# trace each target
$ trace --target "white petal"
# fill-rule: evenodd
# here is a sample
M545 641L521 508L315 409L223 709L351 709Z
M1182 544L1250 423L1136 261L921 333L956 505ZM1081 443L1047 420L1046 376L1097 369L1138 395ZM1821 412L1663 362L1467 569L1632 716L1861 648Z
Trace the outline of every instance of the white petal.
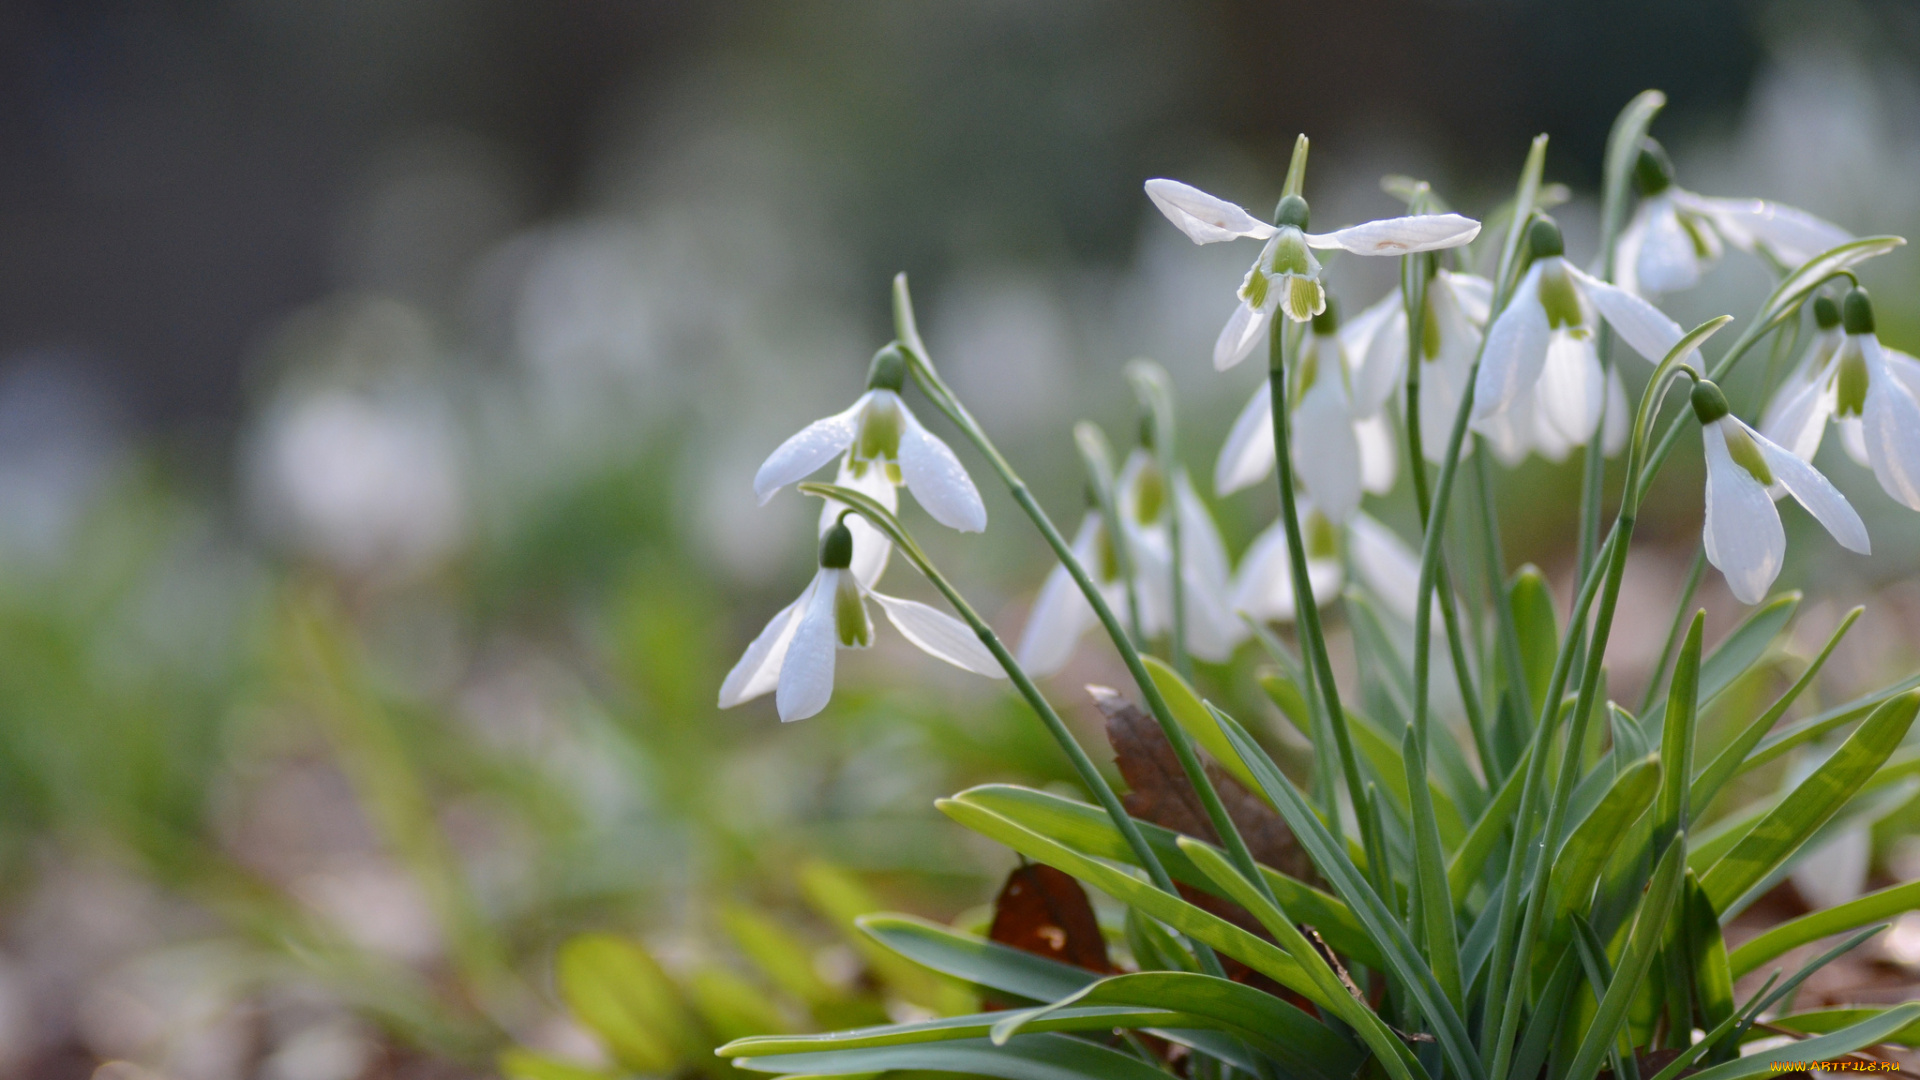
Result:
M1386 313L1375 333L1369 336L1364 352L1348 352L1359 364L1352 374L1353 406L1357 415L1370 416L1380 411L1403 381L1407 356L1408 324L1403 306L1399 305L1397 292L1387 298L1395 303L1395 310Z
M1171 629L1172 599L1171 557L1165 527L1129 528L1128 548L1135 576L1135 595L1139 603L1141 631L1151 638Z
M1920 398L1920 360L1902 351L1888 347L1882 346L1881 352L1888 369L1916 398Z
M775 705L782 721L795 721L814 716L828 704L833 688L836 653L838 645L834 609L840 571L824 569L817 574L805 606L796 619L796 627L779 674Z
M1802 461L1812 461L1821 443L1832 408L1832 398L1819 378L1793 380L1784 385L1763 416L1762 433L1767 439L1783 447Z
M1244 556L1235 580L1232 602L1234 608L1262 621L1292 621L1297 613L1284 520L1277 520L1257 537ZM1317 602L1324 603L1337 594L1344 581L1344 570L1339 558L1308 560L1309 583ZM1302 500L1296 507L1303 520L1311 513L1311 505Z
M1230 659L1236 646L1249 635L1246 627L1233 612L1227 596L1227 581L1215 583L1204 580L1190 567L1183 582L1186 613L1187 649L1193 656L1211 663L1224 663Z
M1360 578L1391 612L1404 622L1411 624L1416 614L1419 567L1419 555L1394 532L1367 514L1356 514L1350 526L1351 552L1355 568Z
M1536 430L1541 426L1533 400L1532 389L1528 388L1515 398L1509 407L1472 422L1472 429L1486 440L1496 459L1510 468L1518 465L1534 448ZM1423 426L1423 444L1428 438Z
M1872 468L1868 453L1862 418L1858 416L1839 417L1835 422L1843 449L1851 460L1863 468Z
M1271 471L1275 459L1270 382L1263 381L1238 415L1220 452L1214 478L1216 496L1224 496L1259 482Z
M1646 203L1641 203L1616 241L1612 279L1614 284L1631 293L1644 296L1649 295L1639 284L1636 268L1646 231Z
M1029 613L1016 656L1018 663L1031 675L1038 677L1054 674L1065 666L1081 637L1096 621L1095 612L1064 565L1057 562L1048 575ZM1098 539L1103 527L1098 512L1089 512L1083 518L1072 545L1073 554L1092 573L1099 574Z
M1602 454L1608 457L1616 456L1626 448L1633 419L1633 410L1629 403L1618 368L1614 367L1607 370L1607 400L1603 419Z
M1211 514L1196 494L1185 471L1181 470L1174 478L1175 503L1180 515L1182 556L1189 569L1199 575L1200 580L1215 587L1224 587L1230 573L1230 566L1225 547Z
M1838 906L1861 897L1867 883L1873 855L1872 830L1866 823L1849 827L1808 853L1799 855L1791 875L1796 890L1803 900L1818 910Z
M1843 547L1860 554L1870 554L1870 541L1864 523L1842 494L1820 473L1799 457L1755 431L1743 422L1732 420L1752 437L1774 477Z
M1232 368L1245 359L1265 336L1272 317L1272 311L1258 311L1241 301L1216 340L1213 356L1214 368L1221 371Z
M1671 198L1663 193L1647 201L1640 209L1643 231L1633 265L1637 289L1628 291L1651 295L1688 289L1697 284L1703 268L1691 235L1683 225Z
M1537 401L1547 420L1561 436L1571 444L1582 445L1589 441L1597 429L1605 392L1604 374L1591 337L1581 332L1563 329L1552 332L1546 360L1535 392Z
M1306 234L1309 246L1322 249L1337 248L1363 255L1398 255L1457 247L1472 241L1480 230L1480 223L1457 214L1409 216L1368 222L1325 234Z
M853 538L853 555L850 568L858 582L870 587L883 575L892 547L891 542L862 515L855 513L845 519ZM887 477L885 468L877 466L866 469L864 476L855 477L846 458L842 458L834 484L865 493L888 510L898 513L898 490ZM824 500L818 531L823 534L833 526L847 508L836 500Z
M756 495L763 506L781 487L805 478L849 447L855 435L857 417L866 404L869 396L863 395L850 409L814 422L782 443L764 462L755 476L754 485Z
M1477 326L1485 326L1490 310L1492 297L1492 281L1478 275L1443 270L1436 275L1434 281L1443 285L1467 319Z
M750 645L722 683L718 701L719 708L730 708L760 696L774 689L801 615L818 585L818 575L796 601L777 613Z
M1704 543L1707 559L1723 573L1734 596L1745 604L1760 604L1780 570L1784 559L1785 535L1772 498L1754 476L1731 459L1719 422L1702 425L1706 464Z
M1861 426L1865 453L1879 482L1887 494L1910 509L1920 510L1920 403L1904 384L1895 378L1875 338L1867 336L1863 344L1869 371L1869 382Z
M1710 217L1727 241L1751 253L1757 246L1766 247L1787 266L1797 266L1817 255L1852 240L1852 236L1836 225L1792 207L1757 199L1744 200L1704 197L1682 192L1678 197L1686 206Z
M1567 269L1586 298L1627 344L1650 362L1658 364L1686 333L1678 323L1641 298L1591 276L1567 263ZM1686 361L1698 368L1703 366L1698 350L1692 350Z
M1005 677L1004 669L971 628L961 621L919 602L868 591L866 595L879 604L896 629L913 644L930 655L973 673L995 678Z
M1470 368L1447 363L1443 360L1426 364L1422 374L1419 403L1422 451L1426 461L1438 464L1444 457ZM1472 441L1463 442L1462 455L1471 451Z
M1294 467L1316 504L1331 521L1343 525L1358 507L1362 496L1359 448L1345 396L1335 372L1322 371L1314 386L1308 389L1293 415L1291 448Z
M979 493L962 465L945 443L927 431L902 403L900 410L903 425L898 461L904 482L916 500L936 521L962 532L981 532L986 526L986 512Z
M1358 446L1362 489L1369 494L1384 495L1392 490L1397 476L1398 451L1391 421L1385 413L1376 414L1354 422L1354 432Z
M1575 445L1548 416L1547 410L1536 401L1531 411L1533 432L1531 438L1531 449L1550 462L1558 463L1567 459Z
M1224 201L1191 186L1171 179L1158 178L1145 181L1145 191L1162 213L1197 244L1205 244L1245 237L1265 239L1278 232L1275 227L1256 218L1240 206Z
M1539 300L1538 285L1543 263L1536 262L1523 278L1506 307L1489 331L1475 385L1473 415L1476 420L1482 420L1510 407L1519 395L1532 389L1545 362L1550 330L1547 315Z
M1395 315L1399 314L1402 320L1401 338L1404 342L1404 307L1397 289L1343 323L1338 333L1341 346L1348 357L1363 369L1372 344L1384 333L1391 333L1387 328ZM1357 367L1353 374L1356 388L1361 377L1360 371ZM1366 400L1356 389L1356 401Z

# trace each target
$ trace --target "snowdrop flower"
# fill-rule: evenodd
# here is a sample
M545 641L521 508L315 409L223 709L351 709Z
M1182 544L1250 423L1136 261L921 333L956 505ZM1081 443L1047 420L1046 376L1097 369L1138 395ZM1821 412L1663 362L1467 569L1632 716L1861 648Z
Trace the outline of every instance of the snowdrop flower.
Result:
M1352 371L1354 357L1365 352L1390 313L1382 302L1341 328L1331 305L1315 316L1290 375L1292 460L1303 483L1337 523L1346 520L1358 506L1362 492L1383 494L1392 489L1397 470L1397 453L1391 422L1382 406L1392 390L1366 401L1356 397L1361 381ZM1274 467L1275 453L1270 383L1263 380L1237 418L1216 461L1215 493L1225 495L1261 481Z
M1803 211L1758 199L1744 200L1704 197L1673 185L1673 168L1660 144L1649 139L1640 154L1634 177L1643 199L1617 242L1614 275L1622 289L1646 297L1690 288L1717 262L1726 243L1750 253L1764 252L1780 263L1795 268L1819 254L1853 239L1845 230Z
M1498 415L1530 403L1559 442L1582 446L1595 435L1609 390L1594 341L1595 317L1604 318L1625 343L1656 364L1683 335L1679 325L1642 299L1579 270L1566 259L1560 231L1550 219L1535 220L1528 233L1533 262L1489 331L1475 386L1473 414L1476 429L1495 436L1495 443L1529 434L1538 443L1543 432L1537 422L1509 416L1504 432Z
M783 722L804 719L820 712L831 698L837 650L844 648L867 648L873 641L873 627L866 601L876 602L899 632L922 651L963 669L995 678L1005 675L998 662L965 624L921 603L876 593L853 572L855 536L846 523L835 523L821 540L818 572L798 599L775 615L723 681L718 706L727 709L775 690L777 710Z
M1832 411L1829 383L1832 375L1830 366L1845 340L1838 303L1828 297L1819 295L1812 303L1816 332L1806 351L1777 391L1763 414L1760 429L1764 435L1809 463L1816 454Z
M1723 573L1734 596L1747 605L1761 602L1783 566L1786 538L1774 501L1783 494L1792 494L1841 545L1862 555L1870 552L1869 538L1860 517L1831 483L1811 466L1731 415L1723 393L1711 381L1699 380L1692 389L1691 403L1702 426L1706 462L1704 543L1707 559Z
M1311 249L1340 249L1363 255L1401 255L1464 245L1478 234L1480 223L1456 214L1418 215L1370 222L1323 234L1307 234L1308 203L1296 194L1281 199L1271 226L1242 208L1172 179L1151 179L1144 184L1147 194L1162 213L1198 245L1245 237L1267 241L1238 291L1240 302L1215 344L1214 366L1221 371L1245 359L1262 336L1277 308L1294 322L1306 322L1325 309L1326 296L1319 278L1320 266Z
M1420 562L1416 553L1392 531L1364 512L1355 514L1343 531L1313 506L1303 501L1299 505L1303 538L1307 548L1308 578L1316 605L1323 605L1338 595L1346 580L1346 566L1342 558L1343 545L1361 579L1391 612L1409 624L1414 620ZM1232 601L1236 610L1263 621L1289 622L1297 618L1297 601L1290 565L1290 550L1283 520L1277 520L1257 537L1244 556L1235 577Z
M1810 379L1796 386L1791 380L1770 412L1774 424L1768 428L1805 460L1812 458L1829 417L1838 422L1843 447L1855 462L1872 470L1886 494L1911 509L1920 510L1920 359L1883 346L1876 336L1874 312L1866 290L1856 287L1847 292L1840 307L1842 336L1827 360L1821 360L1817 351L1808 360L1822 364Z
M951 449L921 425L899 396L907 371L907 360L898 343L882 348L871 362L867 391L848 410L812 423L779 446L762 465L754 479L755 492L763 505L783 486L801 480L841 454L847 476L862 481L870 471L880 472L891 485L904 484L934 519L959 531L978 532L985 528L986 512L976 487Z
M1478 355L1491 304L1492 282L1476 275L1440 270L1427 282L1420 353L1426 366L1421 371L1419 407L1423 454L1429 462L1439 463L1444 455L1453 420ZM1388 305L1385 319L1361 355L1354 379L1355 404L1362 414L1369 415L1403 384L1406 370L1408 333L1407 316L1397 290L1381 303Z
M1554 463L1564 462L1578 444L1566 437L1538 404L1533 387L1517 396L1510 408L1474 424L1474 428L1488 443L1497 460L1509 467L1516 467L1532 452ZM1600 435L1603 456L1612 457L1623 451L1630 433L1632 411L1619 372L1615 369L1607 373L1606 402ZM1423 428L1423 443L1427 435Z
M1247 633L1226 602L1231 580L1228 558L1214 522L1182 471L1169 483L1151 454L1138 448L1128 458L1116 482L1117 507L1133 577L1141 630L1149 638L1170 632L1173 620L1171 539L1167 526L1169 490L1180 517L1184 600L1188 649L1196 658L1223 663ZM1095 613L1063 564L1051 570L1032 608L1016 655L1022 667L1036 675L1051 675L1065 666L1081 636L1097 622ZM1109 606L1119 611L1126 602L1126 589L1114 543L1098 513L1088 512L1071 543L1075 558L1091 573Z

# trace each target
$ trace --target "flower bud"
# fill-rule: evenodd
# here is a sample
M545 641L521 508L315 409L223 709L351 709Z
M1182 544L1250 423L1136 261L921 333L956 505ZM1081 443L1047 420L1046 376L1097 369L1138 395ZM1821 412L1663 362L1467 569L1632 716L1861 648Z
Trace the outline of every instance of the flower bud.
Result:
M1842 321L1846 333L1850 335L1871 334L1875 332L1875 319L1869 295L1865 289L1855 285L1845 296L1841 305Z
M1276 209L1274 222L1278 226L1285 227L1290 226L1304 231L1308 227L1309 215L1309 208L1305 199L1297 195L1287 195L1281 199Z
M1551 218L1543 216L1534 220L1529 229L1528 240L1530 255L1535 259L1564 255L1564 242L1558 226Z
M897 341L880 348L871 361L867 385L869 389L881 389L898 392L903 388L908 366L906 354Z
M1724 394L1716 384L1708 380L1703 379L1695 381L1691 391L1690 401L1698 419L1703 425L1713 423L1727 416L1730 412L1730 407Z
M850 566L853 550L853 535L843 519L837 521L822 535L819 552L819 566L828 569L845 569Z
M1322 311L1313 317L1311 323L1312 332L1317 335L1328 336L1334 335L1338 331L1340 323L1336 302L1332 297L1328 297L1325 302L1325 306Z
M1671 161L1659 142L1648 137L1643 143L1635 165L1634 176L1635 183L1642 197L1651 197L1669 188L1673 183L1674 171Z
M1817 328L1823 331L1832 329L1841 323L1841 312L1838 304L1829 297L1821 296L1815 298L1812 307Z

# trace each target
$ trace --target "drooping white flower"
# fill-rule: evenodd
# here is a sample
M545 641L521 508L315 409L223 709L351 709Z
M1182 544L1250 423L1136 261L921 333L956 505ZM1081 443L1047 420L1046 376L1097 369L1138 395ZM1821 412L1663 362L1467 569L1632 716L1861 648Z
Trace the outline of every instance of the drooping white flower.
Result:
M1845 340L1839 307L1830 297L1819 296L1812 303L1817 332L1803 355L1776 391L1763 414L1759 430L1768 438L1806 461L1812 462L1822 441L1833 410L1832 363Z
M1516 467L1532 452L1554 463L1564 462L1578 445L1562 433L1539 404L1532 387L1517 397L1507 409L1473 425L1474 429L1487 441L1497 460L1509 467ZM1605 408L1601 424L1601 445L1604 457L1615 457L1624 449L1630 433L1632 413L1618 368L1607 371Z
M880 471L892 485L904 484L934 519L959 531L976 532L985 529L986 513L978 491L951 448L921 425L899 395L906 373L906 359L896 343L877 352L870 370L867 391L847 410L812 423L781 444L760 467L754 482L756 494L763 505L782 487L806 477L841 454L849 476L862 480L870 469Z
M1167 517L1170 509L1180 514L1182 587L1188 651L1208 662L1225 662L1247 633L1227 603L1231 567L1215 523L1182 470L1169 482L1151 453L1137 448L1128 458L1116 481L1116 501L1142 634L1152 638L1171 632L1173 607L1172 549ZM1097 622L1095 613L1064 565L1055 564L1035 601L1016 654L1023 668L1036 675L1053 674L1065 666L1081 636ZM1074 556L1091 574L1110 608L1121 613L1127 600L1127 581L1119 575L1122 562L1099 514L1088 512L1071 543Z
M1259 220L1242 208L1172 179L1151 179L1144 184L1147 194L1162 213L1198 245L1245 237L1267 241L1238 291L1239 303L1215 344L1214 365L1221 371L1240 363L1261 338L1276 309L1295 322L1306 322L1325 309L1325 293L1319 279L1320 265L1310 249L1340 249L1363 255L1401 255L1464 245L1478 234L1480 223L1456 214L1418 215L1369 222L1324 234L1307 234L1308 208L1306 201L1295 194L1281 199L1273 225Z
M1424 365L1421 372L1419 414L1423 454L1429 462L1439 463L1443 457L1454 417L1469 381L1488 317L1492 291L1492 283L1479 276L1440 270L1427 283L1420 352ZM1370 415L1404 384L1407 360L1408 324L1404 305L1397 290L1380 303L1388 306L1383 322L1360 357L1354 380L1356 407L1364 415Z
M1314 318L1289 376L1291 456L1302 483L1336 523L1345 521L1358 506L1363 492L1381 494L1391 490L1397 474L1398 459L1392 424L1381 406L1385 400L1357 401L1358 379L1352 374L1353 358L1365 351L1386 321L1387 310L1379 303L1342 327L1330 307ZM1222 496L1260 481L1272 471L1275 454L1270 382L1262 382L1236 420L1216 462L1215 491Z
M1750 253L1763 252L1785 266L1796 267L1820 253L1853 239L1846 231L1806 212L1764 200L1712 198L1675 187L1671 163L1657 143L1650 139L1640 155L1634 175L1643 199L1617 242L1614 277L1621 288L1646 298L1690 288L1718 261L1725 243Z
M1910 509L1920 510L1920 360L1882 345L1877 337L1872 306L1866 290L1856 287L1847 293L1840 307L1842 334L1836 346L1822 358L1818 343L1807 359L1810 375L1802 381L1789 380L1769 410L1770 426L1802 459L1810 459L1817 450L1828 418L1838 423L1843 448L1855 462L1872 470L1886 494Z
M1323 605L1338 595L1346 580L1347 565L1343 559L1343 546L1363 584L1380 599L1387 610L1410 624L1415 614L1419 568L1419 556L1396 534L1366 513L1355 514L1343 531L1307 501L1297 504L1307 556L1308 576L1316 604ZM1297 601L1291 569L1289 546L1283 520L1277 520L1256 538L1242 559L1234 578L1233 609L1263 621L1290 622L1297 617Z
M991 677L1004 677L1003 669L970 628L963 623L924 604L875 592L853 572L855 538L848 526L837 522L822 538L819 570L798 599L773 617L724 680L718 699L719 708L730 708L773 691L782 721L801 720L819 713L831 699L837 650L871 646L873 627L866 601L876 602L899 632L922 651L963 669Z
M1497 437L1503 423L1495 417L1528 400L1559 439L1571 445L1583 445L1595 435L1609 389L1595 344L1596 319L1604 319L1632 349L1656 364L1684 335L1679 325L1641 298L1584 273L1566 259L1559 230L1550 220L1540 219L1529 229L1529 246L1534 260L1488 334L1475 384L1473 414L1476 429ZM1528 421L1509 417L1503 424L1509 432L1525 430Z
M1706 462L1704 544L1706 558L1723 573L1734 596L1747 605L1761 603L1783 565L1786 541L1775 500L1789 493L1844 547L1864 555L1871 551L1865 525L1844 497L1814 468L1733 416L1718 386L1704 380L1696 383L1690 399L1702 426Z

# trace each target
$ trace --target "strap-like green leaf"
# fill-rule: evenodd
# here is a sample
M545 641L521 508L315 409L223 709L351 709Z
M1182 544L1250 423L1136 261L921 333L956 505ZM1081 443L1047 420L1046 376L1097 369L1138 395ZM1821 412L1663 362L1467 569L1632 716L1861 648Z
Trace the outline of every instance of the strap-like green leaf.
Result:
M1656 843L1664 843L1672 835L1687 828L1692 751L1700 698L1702 666L1701 655L1705 611L1698 611L1693 619L1675 664L1663 720L1661 749L1662 777L1658 813L1654 835Z
M1680 891L1685 863L1683 837L1669 844L1653 875L1632 928L1626 948L1596 1014L1568 1070L1566 1080L1592 1080L1626 1017L1628 1008L1665 935L1666 922Z
M1870 714L1873 709L1896 696L1920 687L1920 675L1915 675L1890 686L1792 725L1765 738L1741 764L1736 776L1766 764L1798 746L1819 738L1836 729Z
M1158 919L1179 932L1223 952L1321 1005L1323 996L1298 963L1273 944L1174 895L1162 891L1110 865L1087 856L968 800L965 794L935 802L937 807L955 820L1038 861L1051 865Z
M1888 1010L1877 1008L1835 1008L1791 1014L1770 1021L1770 1027L1812 1035L1818 1035L1838 1031L1855 1024L1883 1015ZM1920 1017L1907 1025L1880 1038L1876 1042L1920 1049ZM1773 1037L1773 1032L1756 1028L1748 1034L1748 1039Z
M1868 782L1902 740L1920 708L1920 691L1882 703L1833 755L1750 830L1743 838L1702 877L1702 886L1716 910L1725 910L1797 849Z
M1558 898L1550 925L1557 927L1570 912L1583 911L1596 880L1622 839L1651 804L1660 787L1661 772L1659 755L1647 755L1621 772L1594 810L1577 826L1559 850L1552 867L1551 894Z
M1775 597L1748 615L1706 658L1700 666L1698 680L1698 701L1703 706L1717 697L1755 664L1765 657L1796 612L1801 600L1801 593L1789 592ZM1641 714L1642 721L1652 728L1658 723L1666 702L1666 694L1661 694Z
M1396 813L1404 820L1413 820L1412 796L1401 748L1370 720L1349 711L1349 730L1352 734L1354 745L1371 767ZM1429 776L1425 785L1434 805L1436 821L1443 843L1456 848L1466 838L1467 828L1453 800Z
M1734 950L1729 959L1733 976L1738 978L1798 946L1920 908L1920 882L1910 882L1873 892L1841 905L1808 914L1776 926Z
M819 1075L864 1074L909 1069L964 1073L1013 1080L1166 1080L1166 1073L1140 1059L1087 1041L1057 1034L1028 1034L999 1047L983 1037L940 1042L777 1054L733 1058L738 1067L764 1072ZM744 1046L737 1042L722 1052Z
M1701 816L1724 784L1740 771L1754 749L1798 698L1812 683L1841 639L1865 609L1857 606L1846 615L1818 654L1792 686L1770 707L1742 732L1693 779L1690 796L1693 813Z
M1686 959L1690 970L1694 1000L1698 1007L1705 1027L1716 1027L1734 1015L1733 977L1718 914L1690 871L1683 900L1682 923L1685 935Z
M1099 974L908 915L885 913L862 916L854 921L861 931L899 955L941 973L999 992L1034 1001L1053 1001L1076 992L1099 979Z
M958 796L1088 855L1135 865L1133 851L1099 807L1018 785L990 784L967 789ZM1272 868L1262 866L1263 875L1278 901L1300 921L1316 926L1334 950L1365 966L1379 968L1384 963L1361 923L1339 899ZM1222 896L1217 886L1188 859L1178 844L1179 834L1145 822L1137 822L1141 832L1172 878L1184 884Z
M1773 1063L1781 1061L1812 1062L1831 1060L1864 1047L1884 1041L1920 1019L1920 1003L1908 1003L1852 1024L1826 1035L1781 1047L1769 1052L1747 1056L1693 1074L1693 1080L1741 1080L1775 1071Z
M1212 1027L1237 1035L1296 1074L1328 1080L1346 1080L1364 1060L1352 1044L1303 1011L1273 995L1239 983L1204 974L1158 971L1124 975L1098 981L1049 1007L1002 1015L990 1036L1000 1042L1027 1030L1042 1030L1034 1024L1058 1010L1094 1007L1129 1007L1167 1010L1206 1019Z
M1149 673L1176 720L1200 746L1248 789L1255 790L1252 777L1240 766L1216 724L1188 682L1170 666L1156 656L1142 655Z
M1320 869L1366 927L1390 969L1400 979L1409 996L1433 1026L1450 1068L1470 1080L1485 1080L1485 1072L1463 1022L1407 936L1403 926L1348 857L1345 848L1322 823L1296 789L1238 723L1214 707L1215 715L1234 747Z
M1876 236L1850 241L1814 257L1787 276L1767 299L1748 334L1756 337L1789 317L1820 284L1842 271L1867 260L1887 253L1905 244L1905 240L1897 236Z

